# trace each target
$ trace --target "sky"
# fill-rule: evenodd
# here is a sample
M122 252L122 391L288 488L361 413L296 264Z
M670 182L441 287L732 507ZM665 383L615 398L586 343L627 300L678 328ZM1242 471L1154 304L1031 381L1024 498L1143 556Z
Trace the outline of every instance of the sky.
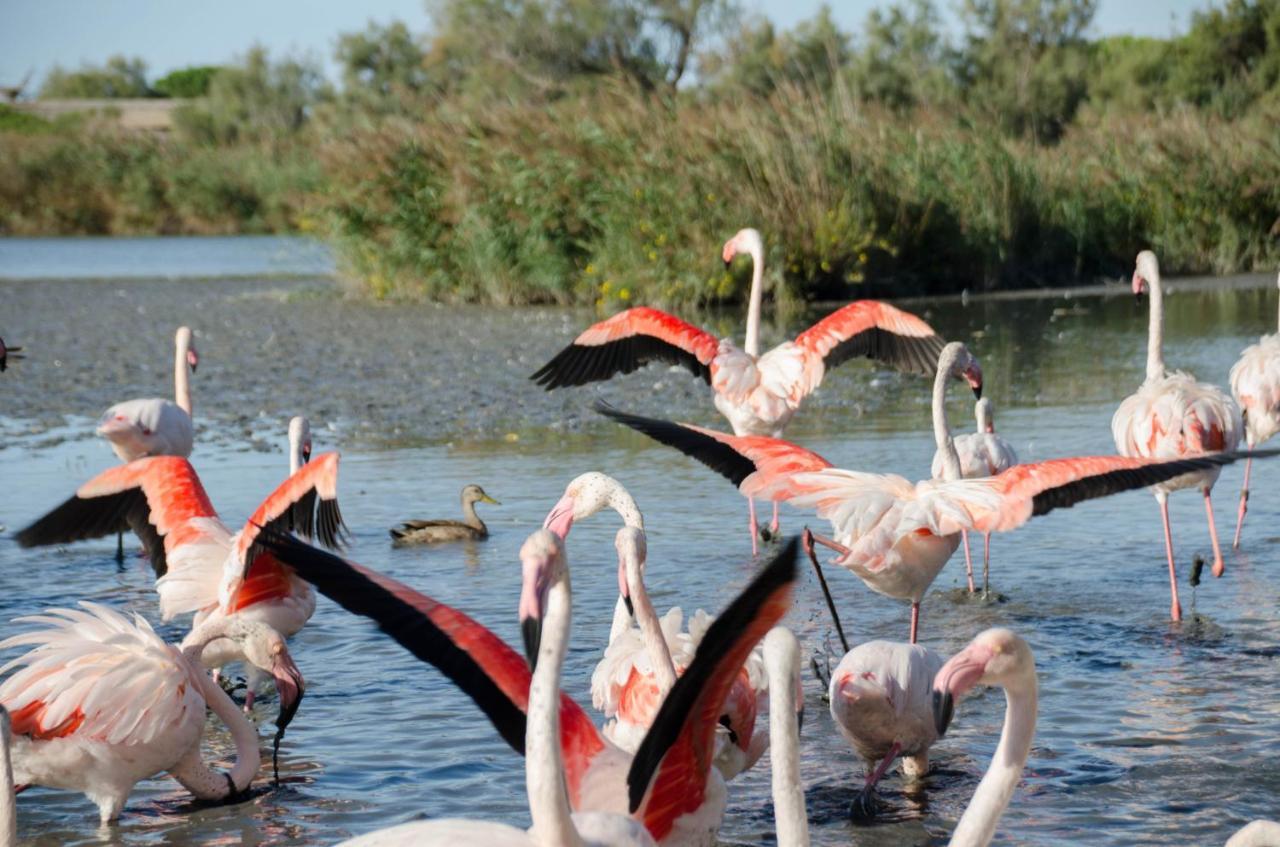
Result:
M153 79L182 66L227 63L256 42L267 46L272 55L310 55L324 64L331 77L336 76L332 56L338 34L363 29L371 19L382 24L398 18L416 33L430 28L423 0L220 0L214 3L177 0L3 0L0 30L0 85L15 85L31 71L35 85L54 64L75 68L84 63L100 64L113 55L139 56L146 61ZM1192 11L1207 6L1211 0L1101 0L1094 24L1095 35L1131 34L1166 37L1184 31ZM784 29L816 14L822 0L742 0L745 8L768 16ZM830 4L838 24L855 34L871 8L890 4L873 0L838 0ZM954 4L951 0L942 0L937 4L945 10Z

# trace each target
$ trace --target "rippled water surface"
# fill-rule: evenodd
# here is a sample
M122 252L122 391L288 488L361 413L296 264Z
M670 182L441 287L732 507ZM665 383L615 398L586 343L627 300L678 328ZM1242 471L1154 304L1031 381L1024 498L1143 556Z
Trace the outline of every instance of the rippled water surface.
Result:
M354 539L349 555L465 610L515 644L519 546L577 472L603 469L626 483L646 513L654 605L716 608L751 575L743 500L727 482L680 455L594 418L587 405L598 394L621 407L720 426L703 387L684 373L654 367L597 388L544 394L524 378L592 318L587 312L371 305L342 299L326 279L262 282L0 281L0 335L31 353L0 378L0 620L87 597L157 619L150 567L138 558L116 567L111 540L24 552L11 535L114 461L106 446L91 436L92 419L111 401L171 391L170 336L179 320L196 327L202 365L193 385L199 430L193 462L227 523L239 523L284 475L284 421L297 412L312 417L318 449L342 449L341 502ZM1021 844L1214 844L1250 818L1280 814L1280 465L1259 464L1244 548L1228 555L1226 577L1189 586L1190 559L1209 552L1202 500L1188 491L1170 498L1187 621L1171 625L1158 512L1151 496L1139 491L1048 515L993 542L993 583L1006 602L973 604L962 597L963 559L958 553L924 602L922 636L927 645L950 653L988 625L1010 625L1036 650L1041 689L1039 726L1024 780L1000 826L998 841ZM195 808L167 777L140 784L116 829L98 830L95 809L81 796L35 788L20 796L20 833L28 844L331 844L346 836L419 816L472 816L527 825L523 766L464 695L360 620L322 600L314 619L291 643L310 690L282 748L282 784L235 806ZM1000 427L1024 460L1113 451L1108 422L1116 405L1143 377L1145 311L1129 297L916 303L943 334L968 341L981 358ZM863 770L831 726L818 682L806 670L802 769L816 844L944 844L988 762L1004 716L1003 697L992 691L964 701L923 786L908 786L894 773L881 785L886 812L875 826L852 826L843 817ZM932 458L927 384L850 362L831 376L788 433L841 466L922 476ZM1276 325L1274 289L1212 290L1169 296L1166 360L1221 385L1241 348ZM615 519L601 515L576 527L569 548L575 574L575 623L565 688L584 703L612 611ZM484 512L494 535L486 543L393 551L385 529L400 518L453 516L460 487L472 481L504 502ZM908 608L869 592L848 573L828 575L853 638L905 638ZM773 844L767 763L733 783L722 839L735 844ZM824 655L834 641L813 577L806 571L789 620L809 653ZM1226 470L1215 493L1220 531L1229 541L1241 471ZM802 313L769 324L765 340L779 340L814 317ZM950 407L953 427L971 428L971 399L955 396ZM211 722L208 755L229 756L229 737ZM740 334L737 312L704 318L719 332ZM274 697L257 711L265 740L274 714ZM783 529L798 531L806 515L784 507Z

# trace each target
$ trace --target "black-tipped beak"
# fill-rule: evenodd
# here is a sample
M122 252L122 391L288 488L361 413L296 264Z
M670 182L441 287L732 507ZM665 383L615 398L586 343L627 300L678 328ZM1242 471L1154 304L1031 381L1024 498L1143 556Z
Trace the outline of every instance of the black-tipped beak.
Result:
M526 657L531 671L536 671L537 658L540 646L542 627L542 622L540 618L528 617L522 621L521 628Z
M724 262L724 266L726 270L730 268L732 264L732 260L730 259L725 259Z
M975 398L980 400L982 397L982 384L980 383L971 387Z
M802 705L797 711L797 727L798 731L802 731L803 729L805 714L805 707Z
M949 691L934 690L932 694L932 708L936 730L939 738L944 737L953 716L954 700Z
M629 595L624 595L622 598L626 609L629 616L634 620L635 614L633 601Z
M286 653L281 653L273 667L273 674L280 702L280 711L276 721L278 733L281 737L296 714L305 693L305 681L291 657Z

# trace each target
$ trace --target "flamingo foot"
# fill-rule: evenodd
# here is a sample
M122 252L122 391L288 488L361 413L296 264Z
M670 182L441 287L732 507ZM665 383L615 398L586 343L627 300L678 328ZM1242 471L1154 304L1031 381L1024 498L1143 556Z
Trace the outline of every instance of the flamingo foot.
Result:
M1215 578L1219 578L1225 573L1225 565L1221 551L1215 523L1209 490L1205 489L1204 496L1208 523L1214 555L1214 563L1212 569L1212 573Z
M1174 601L1171 606L1171 620L1174 622L1181 622L1182 618L1182 613L1180 604L1176 601Z
M874 820L879 803L873 787L868 786L857 793L852 800L849 810L849 817L852 822L865 823Z

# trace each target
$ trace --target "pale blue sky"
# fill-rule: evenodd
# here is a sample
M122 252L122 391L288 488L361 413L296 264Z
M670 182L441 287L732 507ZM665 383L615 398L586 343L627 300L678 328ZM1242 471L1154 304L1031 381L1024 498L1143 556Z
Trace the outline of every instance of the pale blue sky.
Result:
M196 3L189 0L3 0L0 17L0 85L15 84L30 69L38 80L54 63L76 68L83 62L100 63L113 54L143 57L154 77L185 65L226 63L256 41L267 46L273 54L311 54L332 68L332 53L337 34L363 28L368 21L404 20L413 31L424 31L430 26L422 0L309 0L222 0ZM1166 36L1184 30L1193 10L1209 6L1209 0L1101 0L1094 28L1098 34L1132 34ZM744 0L744 7L764 13L785 28L815 14L821 0ZM872 0L850 0L830 3L841 26L856 34L869 9L889 4ZM941 0L939 7L951 8L951 0Z

